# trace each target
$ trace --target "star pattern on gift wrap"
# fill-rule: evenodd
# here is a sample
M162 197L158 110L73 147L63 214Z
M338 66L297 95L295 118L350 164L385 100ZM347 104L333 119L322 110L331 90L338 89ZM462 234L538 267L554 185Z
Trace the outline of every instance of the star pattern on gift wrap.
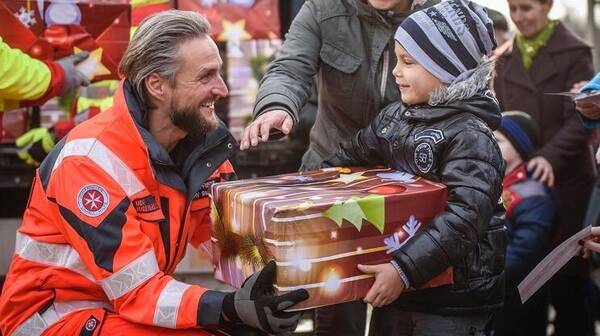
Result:
M362 175L362 172L356 172L358 173L346 174L340 174L338 178L331 181L332 182L341 182L345 184L347 184L358 181L363 180L369 178Z
M106 75L110 75L111 71L103 64L101 60L102 60L103 49L99 46L98 48L90 52L89 58L93 60L96 64L95 70L92 78L98 76ZM77 48L79 47L74 47L74 53L78 53L83 51L84 50Z
M243 19L235 22L227 21L229 20L224 20L222 24L224 30L219 34L218 39L220 41L227 41L238 42L244 40L248 40L253 37L245 30L246 21L247 20Z
M380 173L376 175L383 180L390 180L402 183L415 183L416 181L415 175L400 171L392 171L394 172L384 173Z
M21 23L27 27L31 27L36 24L36 20L35 15L33 10L29 10L24 7L21 7L17 13L14 13L15 17L17 17Z

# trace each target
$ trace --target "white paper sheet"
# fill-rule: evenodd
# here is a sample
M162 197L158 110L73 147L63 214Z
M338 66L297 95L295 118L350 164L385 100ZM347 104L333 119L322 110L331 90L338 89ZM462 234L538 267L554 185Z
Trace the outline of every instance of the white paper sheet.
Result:
M600 91L592 91L594 92L583 93L565 92L545 93L545 95L560 96L571 98L575 102L582 103L586 103L593 104L600 107Z
M587 238L591 235L591 226L588 226L572 236L557 247L542 260L524 279L518 286L521 300L524 303L570 260L574 256L576 256L582 247L579 243L580 240Z

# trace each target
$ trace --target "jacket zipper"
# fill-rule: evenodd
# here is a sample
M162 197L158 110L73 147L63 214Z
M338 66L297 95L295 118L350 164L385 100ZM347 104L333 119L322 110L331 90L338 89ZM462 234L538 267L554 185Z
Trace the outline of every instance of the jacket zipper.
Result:
M191 201L186 203L178 232L177 238L175 242L174 250L172 256L168 262L166 269L169 275L174 272L175 264L175 260L177 259L180 252L181 240L183 232L186 222L188 215L189 208L191 204ZM183 244L185 248L186 244ZM173 268L173 270L170 269Z
M389 51L387 48L384 52L383 56L384 58L383 63L383 67L381 76L380 93L381 104L382 106L384 102L387 83L387 77L389 69Z
M181 244L182 237L187 218L188 216L189 208L193 199L187 201L187 194L186 197L186 204L178 232L177 238L175 242L175 248L173 252L171 260L168 261L167 267L164 268L170 273L174 271L169 269L175 266L175 261L179 255L183 244L183 249L187 248L186 247L187 243ZM219 138L214 145L206 149L202 153L208 152L214 148L222 144L227 137L226 135ZM218 165L215 165L215 170L218 169ZM194 160L198 160L195 157Z

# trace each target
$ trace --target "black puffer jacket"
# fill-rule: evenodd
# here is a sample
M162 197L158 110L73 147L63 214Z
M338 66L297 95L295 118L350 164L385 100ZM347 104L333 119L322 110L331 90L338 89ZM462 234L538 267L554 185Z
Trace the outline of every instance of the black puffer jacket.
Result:
M500 121L500 109L491 91L470 99L439 106L425 105L406 107L399 102L390 105L383 110L370 126L360 131L351 142L341 144L339 151L327 160L326 165L371 165L384 163L397 169L448 185L448 198L445 212L438 215L426 229L403 246L394 256L405 273L412 287L418 288L451 265L454 271L454 285L403 293L395 304L404 309L441 314L467 313L489 309L502 304L504 292L504 262L506 239L504 225L497 215L502 215L502 206L498 207L504 170L504 162L491 130L496 128Z

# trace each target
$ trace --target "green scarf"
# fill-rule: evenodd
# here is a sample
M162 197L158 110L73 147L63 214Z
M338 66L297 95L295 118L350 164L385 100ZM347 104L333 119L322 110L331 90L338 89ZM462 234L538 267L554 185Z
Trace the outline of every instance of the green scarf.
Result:
M556 26L557 21L548 20L543 29L535 37L531 38L526 38L521 34L516 35L516 44L521 53L522 57L522 61L525 69L529 70L530 69L537 54L540 48L546 45L548 41L552 35Z

